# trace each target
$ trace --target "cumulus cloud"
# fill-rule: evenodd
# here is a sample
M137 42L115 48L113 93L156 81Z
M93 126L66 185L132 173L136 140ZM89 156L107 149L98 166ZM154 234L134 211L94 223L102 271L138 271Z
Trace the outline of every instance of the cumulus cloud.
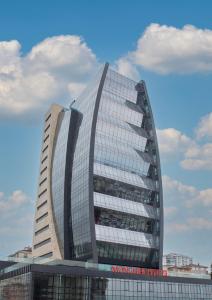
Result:
M208 114L207 115L202 117L196 129L196 134L198 139L205 137L212 137L212 112Z
M169 199L174 199L173 204L177 198L178 203L181 202L181 204L186 203L189 199L193 199L196 198L199 192L194 186L184 184L181 182L177 180L175 180L166 175L164 175L163 178L163 187L165 191L166 198Z
M184 158L181 162L181 166L185 169L190 170L212 170L212 143L205 143L207 144L200 145L194 144L193 146L189 147L185 153L185 160Z
M26 55L22 55L20 43L16 40L0 42L0 118L34 118L44 113L52 102L59 102L63 105L69 104L82 90L85 86L90 76L95 73L98 68L99 64L95 55L82 38L76 35L62 35L48 38L35 45ZM140 78L138 70L138 65L160 73L179 72L178 73L212 71L212 46L212 31L196 28L190 25L185 26L181 29L164 25L154 24L150 24L138 41L136 49L119 58L114 65L119 72L137 81ZM203 120L197 131L199 136L211 134L211 126L205 125L207 120Z
M178 28L171 26L156 24L150 24L138 40L136 49L128 53L123 59L124 60L135 66L140 66L144 68L161 74L176 73L180 74L198 72L212 72L212 30L206 29L200 29L190 25L186 25L182 28Z
M180 164L183 169L190 170L212 170L212 143L208 142L206 143L199 138L205 136L210 140L212 133L212 128L209 126L212 126L211 120L212 120L211 114L207 115L202 117L196 129L195 130L195 134L193 138L186 135L182 132L178 130L173 128L161 129L157 129L157 133L159 145L159 148L162 159L164 162L168 159L176 159L176 158L180 160Z
M48 38L35 45L26 55L22 55L20 43L16 40L0 42L0 118L24 118L22 117L35 118L40 112L44 113L52 102L59 102L63 105L66 105L81 92L91 74L95 73L99 65L95 55L82 38L76 35L61 35ZM142 35L138 40L136 49L119 58L114 65L119 72L135 80L139 80L138 66L157 72L162 73L179 72L177 73L199 72L212 71L212 31L205 29L199 29L191 25L187 25L180 29L166 25L150 24ZM198 136L211 135L211 115L208 120L203 120L197 131Z
M160 151L162 155L167 156L175 154L175 156L177 152L182 153L194 142L191 139L181 132L173 128L168 128L163 130L159 129L157 130L157 134L158 138Z
M0 212L3 213L3 212L11 210L16 209L26 203L30 202L30 199L23 191L19 190L15 190L11 195L7 197L3 192L0 192Z
M196 230L211 230L212 228L212 221L204 218L202 217L197 217L195 218L188 218L188 220L184 223L175 223L169 224L168 232L174 232L172 231L181 232Z
M190 207L198 206L207 207L212 206L212 188L207 189L199 190L195 187L194 186L185 184L180 181L173 179L166 175L164 175L163 178L163 183L164 195L165 199L169 199L168 203L166 203L166 205L170 203L173 205L173 204L177 204L182 206L192 208Z
M207 162L209 161L205 159L185 159L180 162L181 167L187 170L212 170L212 165L211 161Z
M8 41L0 42L0 74L3 75L14 75L20 72L20 52L21 46L19 42L15 40L11 40L13 41L6 42Z
M77 97L80 93L86 86L86 84L74 82L72 82L68 84L68 89L70 93L73 97Z
M207 144L200 145L196 145L190 148L185 152L185 159L181 161L181 165L184 169L191 170L212 170L212 143L205 143Z
M195 230L212 230L212 224L210 211L210 207L212 207L212 189L208 189L200 190L193 186L185 184L180 181L173 179L168 176L163 176L164 203L165 227L165 233L168 234L175 232L182 234L185 232Z
M206 189L199 192L197 199L197 200L199 203L203 203L204 206L211 206L212 204L212 188L208 189Z
M0 250L0 258L4 258L4 256L11 254L11 252L21 249L25 246L31 244L32 235L33 213L34 208L32 202L30 198L26 193L21 190L14 190L10 195L6 195L2 192L0 192L0 233L1 237Z
M79 36L68 35L66 36L57 36L46 39L39 44L33 47L29 54L28 53L27 58L30 63L28 66L34 70L56 70L61 76L61 73L67 75L67 80L71 79L73 80L80 79L87 76L92 69L96 63L96 58L93 52Z
M164 207L164 214L166 218L169 217L173 217L176 213L178 209L176 208L178 207L172 206L170 207Z
M115 65L115 69L121 74L130 78L136 81L139 81L140 77L139 73L136 67L128 57L126 56L127 57L123 57L116 61Z
M0 42L0 118L27 117L32 118L41 112L44 113L52 102L56 101L63 105L67 105L77 93L80 93L91 74L95 72L98 66L97 58L81 37L72 35L58 36L45 39L40 43L34 46L28 54L24 56L21 55L21 46L18 41Z

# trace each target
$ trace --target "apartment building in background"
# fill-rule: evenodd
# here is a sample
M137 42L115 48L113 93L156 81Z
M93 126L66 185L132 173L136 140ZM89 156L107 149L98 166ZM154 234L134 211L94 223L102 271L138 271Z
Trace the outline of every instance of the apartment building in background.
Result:
M174 253L170 253L166 255L163 255L163 266L173 266L180 267L190 265L193 263L193 259L190 257L185 255Z

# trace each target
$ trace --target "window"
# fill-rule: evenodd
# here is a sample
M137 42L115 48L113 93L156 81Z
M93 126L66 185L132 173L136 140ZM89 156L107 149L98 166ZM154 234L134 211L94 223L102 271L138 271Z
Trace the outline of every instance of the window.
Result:
M45 218L48 214L48 212L47 212L41 216L40 217L36 219L36 223L38 223Z
M49 229L49 225L45 226L39 230L35 232L35 235L37 235L43 232L44 232Z
M43 143L44 143L48 140L49 136L49 134L44 138Z
M34 245L34 249L36 249L46 244L50 243L51 239L52 238L49 238L41 242Z
M50 128L50 124L45 128L44 132L46 133L49 128Z
M94 191L100 193L105 194L124 199L142 203L149 204L153 204L153 202L156 196L156 192L149 190L140 188L135 186L111 179L99 176L94 176Z
M46 122L50 119L51 115L51 112L47 117L45 121Z
M41 162L42 165L47 159L49 157L46 155Z
M48 191L47 190L47 189L43 190L38 196L39 198Z
M45 201L38 206L37 209L38 210L39 210L47 204L47 200Z
M38 257L42 258L47 258L52 256L53 254L54 253L50 252L48 253L47 253L41 256Z
M48 149L48 145L42 150L42 154L43 153Z
M47 169L47 165L45 168L41 170L40 175L42 175Z
M39 186L42 186L44 184L42 183L46 183L44 182L48 179L47 178L46 176L40 183Z

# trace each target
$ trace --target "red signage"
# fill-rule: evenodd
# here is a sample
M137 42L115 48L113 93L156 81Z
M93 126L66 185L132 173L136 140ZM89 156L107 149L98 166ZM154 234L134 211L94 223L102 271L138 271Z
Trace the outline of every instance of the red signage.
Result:
M136 267L118 266L115 265L111 267L112 272L117 273L125 273L137 275L154 276L161 276L165 277L169 275L168 274L166 270L156 269L149 269Z

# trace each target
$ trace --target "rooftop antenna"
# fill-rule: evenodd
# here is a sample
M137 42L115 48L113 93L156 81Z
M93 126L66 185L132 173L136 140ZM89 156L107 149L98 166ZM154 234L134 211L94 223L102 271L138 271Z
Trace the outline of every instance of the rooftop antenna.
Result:
M76 102L76 99L74 99L71 103L69 107L70 109L75 102Z

